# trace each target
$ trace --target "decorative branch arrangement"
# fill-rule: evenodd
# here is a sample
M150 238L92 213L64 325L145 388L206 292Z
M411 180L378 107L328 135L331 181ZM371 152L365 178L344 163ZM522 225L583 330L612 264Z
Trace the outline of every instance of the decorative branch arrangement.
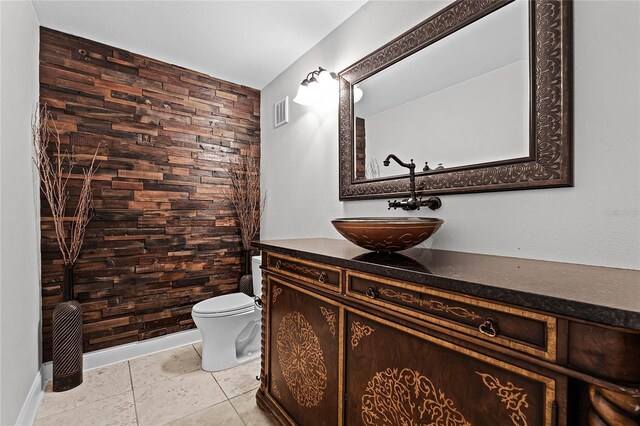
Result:
M76 208L73 217L66 217L67 204L69 200L69 193L66 186L75 165L74 154L61 150L61 128L55 121L46 105L38 105L32 120L32 135L35 152L34 161L39 172L42 191L50 207L55 228L56 237L65 266L72 266L77 259L83 243L86 227L92 216L92 198L91 183L97 168L95 162L99 147L94 154L88 169L82 168L83 180ZM55 144L53 151L53 162L48 153L51 141Z
M232 205L236 212L241 230L241 237L243 249L247 251L251 250L251 242L259 230L261 218L266 200L266 195L261 198L260 188L259 161L249 155L241 156L237 166L227 171L231 180L231 187L225 192L225 196Z

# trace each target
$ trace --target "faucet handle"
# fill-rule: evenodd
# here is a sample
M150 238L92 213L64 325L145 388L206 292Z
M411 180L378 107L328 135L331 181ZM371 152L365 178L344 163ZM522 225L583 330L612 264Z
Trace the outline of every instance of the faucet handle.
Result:
M439 197L430 197L426 200L423 200L421 196L417 201L418 207L423 206L429 207L431 210L435 210L439 209L442 205L442 203Z

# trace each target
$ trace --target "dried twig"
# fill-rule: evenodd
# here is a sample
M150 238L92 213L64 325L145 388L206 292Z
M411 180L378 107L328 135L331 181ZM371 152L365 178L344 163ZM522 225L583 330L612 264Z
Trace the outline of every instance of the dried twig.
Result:
M74 264L80 252L83 243L86 227L91 218L92 212L92 196L91 185L92 179L97 169L95 162L99 149L95 151L89 169L83 169L83 180L76 209L72 218L65 217L69 195L67 188L67 183L72 174L75 163L73 155L61 149L61 130L46 105L37 107L32 120L32 135L35 152L34 161L39 172L41 183L41 189L47 201L51 211L55 229L56 237L65 265L70 266ZM52 141L55 145L53 163L48 153L49 146Z
M261 198L260 187L259 161L248 154L241 156L236 166L228 171L231 182L230 188L225 192L225 196L232 205L236 212L241 230L241 237L243 250L251 250L251 242L259 230L260 222L266 199L266 195Z

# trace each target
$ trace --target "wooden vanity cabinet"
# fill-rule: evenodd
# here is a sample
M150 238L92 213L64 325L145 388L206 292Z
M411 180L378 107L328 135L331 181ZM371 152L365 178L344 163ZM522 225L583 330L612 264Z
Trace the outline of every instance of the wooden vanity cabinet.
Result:
M640 360L632 356L640 346L640 333L627 333L621 338L613 329L517 307L325 264L268 252L263 254L263 361L260 389L257 394L257 402L283 425L420 425L473 426L640 425L640 390L620 384L621 379L637 380ZM600 337L614 343L616 338L623 339L623 346L610 348L612 364L606 363L605 350L593 340ZM488 335L481 329L487 320L491 321L496 335ZM597 378L598 363L603 374Z

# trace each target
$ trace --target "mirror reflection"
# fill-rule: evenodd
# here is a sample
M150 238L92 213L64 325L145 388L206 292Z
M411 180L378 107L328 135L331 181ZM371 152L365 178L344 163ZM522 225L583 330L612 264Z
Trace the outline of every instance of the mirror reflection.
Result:
M416 172L455 168L529 156L529 89L530 85L528 1L516 0L437 42L358 83L356 88L362 90L362 97L354 106L354 177L358 180L381 178L406 174L407 170L392 162L387 168L382 163L390 152L405 160L414 159Z

